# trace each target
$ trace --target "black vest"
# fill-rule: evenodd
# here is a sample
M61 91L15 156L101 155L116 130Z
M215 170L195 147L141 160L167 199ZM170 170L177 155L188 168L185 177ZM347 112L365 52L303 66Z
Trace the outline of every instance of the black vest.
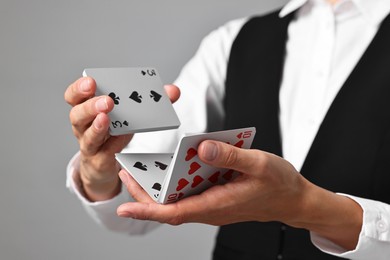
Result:
M382 24L379 31L355 68L337 95L321 125L304 163L301 174L310 181L330 191L339 192L390 203L390 19L388 16ZM281 80L288 26L291 17L279 18L277 12L268 15L251 19L242 28L233 44L227 71L225 106L226 115L225 128L230 129L242 127L254 126L258 129L252 148L264 150L282 156L280 129L278 118L279 108L279 89ZM313 260L332 259L341 259L322 252L312 245L308 231L292 228L276 222L265 223L253 222L246 222L221 227L218 235L214 252L214 260L229 259L235 260L264 259L309 259Z

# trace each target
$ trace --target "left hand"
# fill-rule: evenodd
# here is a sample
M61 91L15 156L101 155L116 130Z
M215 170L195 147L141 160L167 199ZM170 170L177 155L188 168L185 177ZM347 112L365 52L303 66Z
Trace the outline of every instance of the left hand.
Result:
M215 186L205 191L199 195L191 196L172 204L162 205L155 203L149 196L126 172L122 171L119 175L131 194L137 202L132 202L121 205L117 210L118 216L146 220L151 220L176 225L189 222L197 222L215 225L221 225L245 221L273 221L294 222L305 204L305 193L309 183L300 175L290 163L275 155L257 150L241 149L221 142L211 141L203 141L198 148L199 159L208 164L217 167L233 169L241 173L235 180L224 185Z

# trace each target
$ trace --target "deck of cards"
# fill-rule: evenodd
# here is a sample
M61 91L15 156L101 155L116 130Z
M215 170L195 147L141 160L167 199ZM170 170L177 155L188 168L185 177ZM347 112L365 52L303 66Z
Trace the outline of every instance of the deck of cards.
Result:
M212 167L203 163L197 156L197 147L204 140L215 140L224 142L240 148L249 149L255 136L255 127L209 133L195 134L182 137L174 154L156 154L116 153L116 159L140 185L156 202L164 204L171 203L194 194L198 194L214 185L223 184L235 178L239 174L231 169L224 169ZM110 120L110 134L114 136L124 134L174 129L180 127L180 122L172 105L163 87L159 74L155 68L92 68L84 70L83 75L92 77L96 82L97 87L96 95L107 95L113 99L115 107L109 114Z
M92 68L84 70L83 75L92 77L96 82L97 86L96 95L108 95L114 100L115 107L109 114L111 122L110 127L110 134L114 136L132 133L164 130L177 128L180 126L180 122L168 97L163 87L163 84L157 71L155 68Z
M196 134L182 137L178 145L174 154L146 154L120 153L116 154L116 159L132 176L140 185L156 202L164 204L171 203L194 194L198 194L211 187L218 184L223 184L235 178L239 174L231 169L216 168L203 163L197 156L197 146L204 140L215 140L224 142L242 148L249 149L255 135L255 128L251 128L237 129L210 133Z

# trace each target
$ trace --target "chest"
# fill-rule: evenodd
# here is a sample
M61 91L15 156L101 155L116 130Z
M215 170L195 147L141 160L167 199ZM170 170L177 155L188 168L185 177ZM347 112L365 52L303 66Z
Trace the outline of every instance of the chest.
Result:
M390 180L390 54L387 50L390 45L389 21L385 21L381 28L359 61L335 96L321 122L302 166L301 173L312 182L329 190L386 201L390 201L390 194L386 191ZM280 87L282 75L288 22L280 23L276 27L262 20L261 24L254 19L243 28L233 45L229 63L226 87L225 107L226 115L226 128L256 126L258 133L254 142L254 148L268 151L282 156L281 127L279 122L280 106Z

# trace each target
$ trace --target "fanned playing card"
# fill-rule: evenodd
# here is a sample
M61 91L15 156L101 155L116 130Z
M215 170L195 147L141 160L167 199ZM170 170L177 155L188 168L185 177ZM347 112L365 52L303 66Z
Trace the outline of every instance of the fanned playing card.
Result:
M83 75L93 77L97 85L96 95L108 95L113 99L115 106L109 115L111 121L110 130L110 135L119 135L131 133L154 131L178 128L180 123L175 111L163 87L163 84L157 71L155 68L90 68L84 70Z
M158 154L135 154L120 153L116 154L117 161L123 166L149 195L152 198L157 201L165 178L168 171L169 166L173 157L173 154L166 153Z
M200 193L214 185L223 184L235 178L239 174L231 169L216 168L203 163L198 157L197 152L197 148L200 143L205 140L216 140L230 144L240 148L249 149L253 141L255 134L255 128L251 127L249 128L237 129L210 133L189 135L182 138L179 143L174 154L116 154L116 158L120 163L146 191L153 199L162 204L170 203L189 196ZM164 164L164 170L160 169L156 164L157 161ZM158 191L152 187L154 186L160 188ZM161 186L155 185L156 183L161 184Z

